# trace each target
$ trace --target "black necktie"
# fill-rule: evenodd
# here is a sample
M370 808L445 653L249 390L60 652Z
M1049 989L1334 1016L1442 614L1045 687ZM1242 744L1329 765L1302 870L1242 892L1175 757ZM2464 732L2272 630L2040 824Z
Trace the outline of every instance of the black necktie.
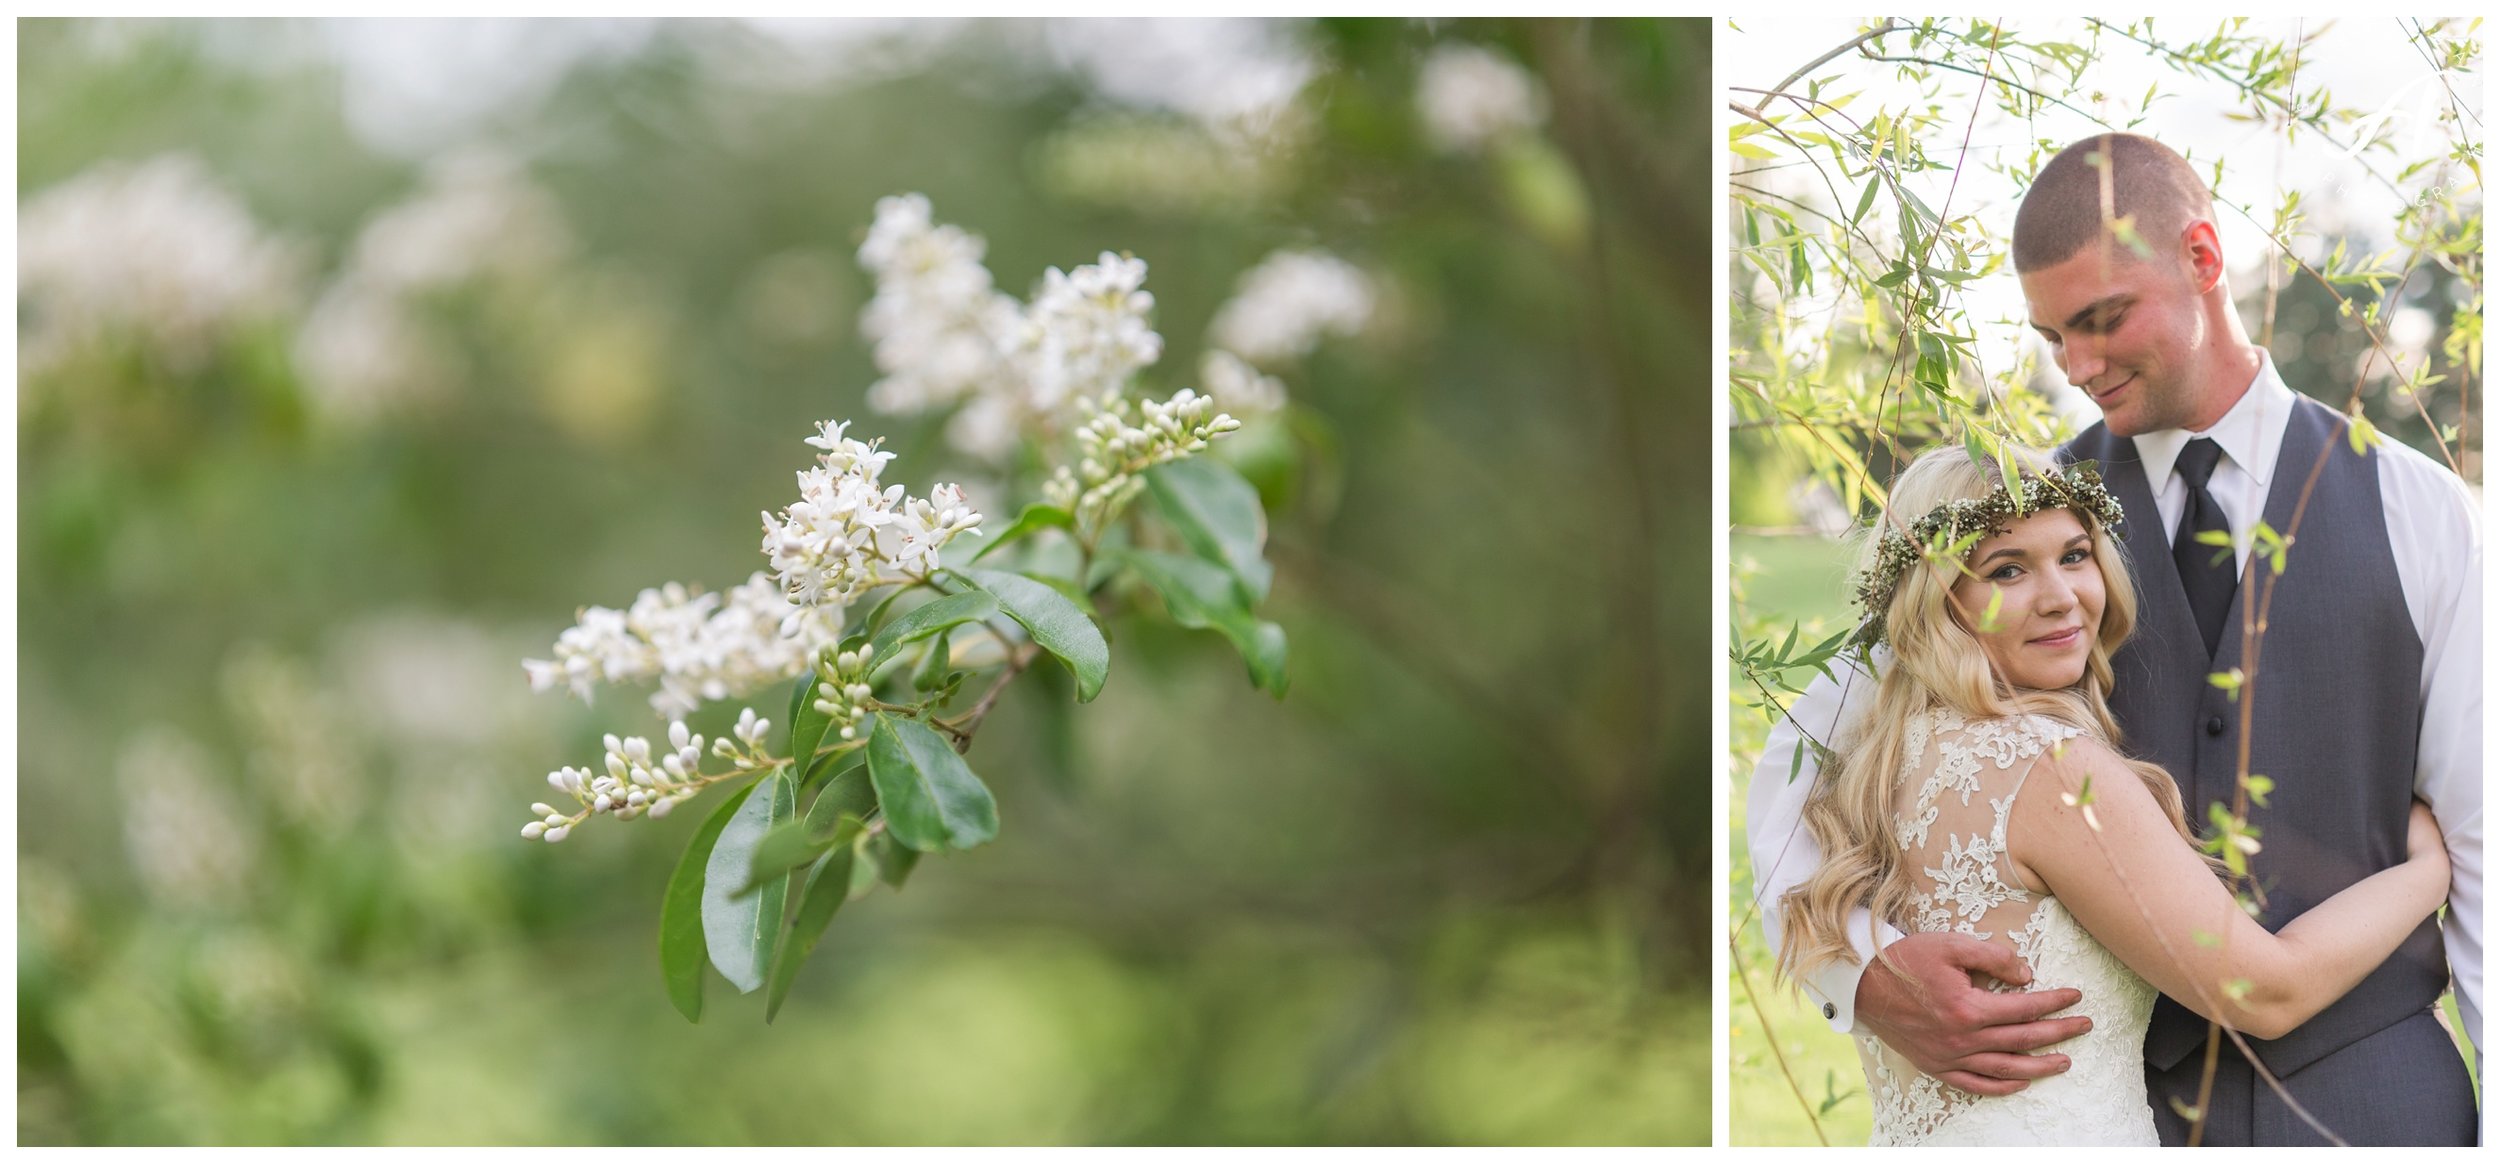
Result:
M2231 547L2200 543L2197 535L2215 530L2228 535L2229 523L2207 484L2223 453L2217 443L2208 438L2190 439L2179 455L2175 466L2188 488L2187 506L2174 539L2173 557L2210 659L2215 653L2230 611L2237 583L2236 565Z

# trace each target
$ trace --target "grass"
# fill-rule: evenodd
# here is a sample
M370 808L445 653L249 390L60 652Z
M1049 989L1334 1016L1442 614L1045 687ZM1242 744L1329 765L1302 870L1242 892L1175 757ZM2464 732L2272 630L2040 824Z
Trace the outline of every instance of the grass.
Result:
M1871 1114L1853 1044L1827 1026L1814 1005L1776 979L1758 925L1743 925L1730 966L1729 1142L1735 1146L1864 1144L1870 1132ZM1730 553L1739 620L1752 634L1802 621L1801 640L1818 639L1838 629L1852 612L1843 595L1852 553L1830 538L1731 535ZM1751 873L1743 858L1746 789L1768 725L1765 713L1746 704L1757 696L1739 674L1730 680L1739 705L1731 708L1732 793L1729 825L1731 852L1739 855L1731 870L1731 916L1740 921L1750 916Z

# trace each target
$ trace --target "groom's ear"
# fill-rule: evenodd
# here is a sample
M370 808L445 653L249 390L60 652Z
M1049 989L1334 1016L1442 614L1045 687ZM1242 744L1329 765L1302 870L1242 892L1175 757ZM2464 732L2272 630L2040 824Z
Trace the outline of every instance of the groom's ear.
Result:
M2199 296L2210 291L2223 279L2224 272L2222 252L2214 225L2206 219L2194 219L2186 226L2181 239L2182 257L2190 280Z

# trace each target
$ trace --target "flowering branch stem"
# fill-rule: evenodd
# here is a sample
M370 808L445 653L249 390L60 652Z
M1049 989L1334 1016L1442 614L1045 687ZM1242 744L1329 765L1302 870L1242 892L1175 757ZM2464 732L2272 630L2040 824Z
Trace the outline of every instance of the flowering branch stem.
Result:
M934 718L931 722L955 737L957 750L960 754L968 749L972 736L992 709L1002 691L1038 657L1041 648L1029 644L1012 657L1007 668L966 714L952 723Z

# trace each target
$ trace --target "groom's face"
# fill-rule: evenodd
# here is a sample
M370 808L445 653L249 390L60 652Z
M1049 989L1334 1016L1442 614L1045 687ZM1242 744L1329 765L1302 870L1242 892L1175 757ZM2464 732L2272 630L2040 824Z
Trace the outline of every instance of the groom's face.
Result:
M2049 345L2053 359L2071 384L2084 391L2101 408L2109 431L2122 437L2187 426L2201 413L2199 388L2189 373L2194 351L2205 343L2205 322L2190 274L2165 253L2141 258L2125 247L2086 247L2062 262L2020 276L2033 327Z

